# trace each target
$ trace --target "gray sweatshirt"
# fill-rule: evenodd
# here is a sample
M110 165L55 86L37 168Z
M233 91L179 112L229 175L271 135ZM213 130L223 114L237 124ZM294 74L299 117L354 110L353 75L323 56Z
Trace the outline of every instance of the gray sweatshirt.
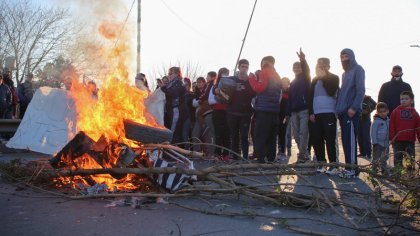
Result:
M389 118L383 119L377 115L375 115L371 127L371 133L372 145L377 144L378 144L386 148L390 147L389 146Z

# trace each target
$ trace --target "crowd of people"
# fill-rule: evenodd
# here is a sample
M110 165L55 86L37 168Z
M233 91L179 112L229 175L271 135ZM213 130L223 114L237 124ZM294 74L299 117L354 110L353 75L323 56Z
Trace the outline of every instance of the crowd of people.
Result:
M33 74L30 73L26 75L24 82L15 87L14 83L12 79L12 75L10 70L6 70L4 73L0 74L0 119L22 119L26 111L27 107L33 96L34 92L32 84Z
M206 78L200 76L193 84L189 78L184 78L179 67L172 67L164 78L158 80L158 88L166 94L165 113L165 126L174 132L172 142L197 151L203 151L208 155L226 162L242 159L266 163L278 161L286 161L291 155L291 135L297 146L297 162L302 163L312 160L325 162L338 163L338 134L341 133L341 142L347 167L340 170L335 167L319 167L316 171L332 175L337 175L348 178L358 176L358 170L350 165L357 165L357 158L362 156L372 161L374 169L383 173L388 170L387 162L391 143L394 154L394 165L413 170L415 163L414 145L417 138L420 142L420 118L414 107L414 95L409 84L402 80L402 66L393 66L391 81L384 83L380 90L377 102L365 93L365 72L362 66L357 63L354 52L350 49L343 49L340 54L343 71L340 87L340 77L330 72L330 60L326 58L319 58L315 67L315 78L311 77L309 66L302 50L297 53L298 61L293 64L294 79L281 78L274 67L275 57L265 56L261 61L261 69L250 74L248 60L242 59L237 62L237 70L230 76L230 71L226 68L208 72ZM408 164L403 164L404 153L408 154ZM249 153L249 140L252 140L253 152ZM376 110L372 121L371 114Z
M164 125L173 132L172 143L179 144L185 148L204 152L209 156L225 162L236 160L254 160L260 163L269 163L277 161L287 161L291 154L292 135L297 146L297 162L302 163L312 160L324 162L337 163L339 159L338 144L338 135L340 129L342 146L347 167L341 170L332 166L328 168L320 166L318 172L345 177L354 177L359 174L357 168L350 167L357 165L357 157L362 156L372 161L374 167L377 171L386 172L390 145L393 147L394 165L412 170L415 166L415 147L416 137L420 142L420 117L414 107L414 95L409 84L402 80L402 67L397 65L392 68L390 81L383 84L380 90L377 102L365 93L365 72L362 66L357 63L354 52L350 49L343 49L340 54L343 71L340 87L340 77L330 72L330 59L323 57L318 59L315 68L315 78L311 77L310 69L303 51L297 52L298 61L293 64L294 79L282 78L274 68L276 58L269 56L262 58L259 70L249 73L249 60L242 59L237 62L237 71L232 73L225 67L207 73L206 77L199 77L193 82L188 78L183 78L180 67L171 67L162 79L157 79L157 90L164 92L166 99L164 109ZM32 85L33 74L27 74L25 82L15 88L10 73L0 75L0 119L22 118L34 93ZM140 72L135 78L136 87L150 92L146 76ZM98 97L96 84L92 81L86 85L94 97ZM64 83L67 90L71 88L71 79ZM408 164L403 164L404 154L408 154ZM253 152L249 154L251 139ZM17 104L20 104L20 113L16 110ZM375 110L372 122L371 114Z

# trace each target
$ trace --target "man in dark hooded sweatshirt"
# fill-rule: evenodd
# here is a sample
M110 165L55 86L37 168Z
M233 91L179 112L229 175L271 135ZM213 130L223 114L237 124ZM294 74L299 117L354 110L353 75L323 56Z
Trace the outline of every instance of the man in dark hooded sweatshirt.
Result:
M358 65L356 61L354 52L350 49L345 48L341 51L340 56L343 69L341 89L338 96L336 109L340 124L341 130L342 144L344 151L346 164L357 164L357 144L356 146L357 129L362 109L362 104L365 93L365 72L362 66ZM359 174L357 170L347 168L338 176L346 178L356 177Z
M293 136L298 147L299 152L297 155L297 161L302 163L309 160L308 153L308 144L309 138L308 123L309 119L308 106L308 100L309 90L311 82L310 70L304 54L300 48L300 52L296 52L300 60L301 61L293 63L293 71L295 74L295 79L291 82L289 90L289 98L287 107L286 116L290 118Z
M392 76L391 80L383 84L380 89L378 97L378 102L383 102L387 104L389 111L389 116L391 115L393 110L400 105L400 94L404 91L409 91L413 92L411 87L408 83L404 82L402 78L403 72L402 67L398 65L395 65L392 69L391 76Z

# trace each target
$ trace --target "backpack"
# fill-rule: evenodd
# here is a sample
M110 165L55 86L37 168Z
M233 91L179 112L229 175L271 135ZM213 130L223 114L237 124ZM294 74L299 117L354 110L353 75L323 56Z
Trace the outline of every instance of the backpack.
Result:
M377 103L369 96L365 95L364 99L363 100L362 107L363 111L365 114L369 114L376 109L376 107Z
M220 89L220 95L216 95L215 98L218 103L225 104L229 103L231 99L234 95L236 90L236 82L234 79L234 77L222 77L216 87Z

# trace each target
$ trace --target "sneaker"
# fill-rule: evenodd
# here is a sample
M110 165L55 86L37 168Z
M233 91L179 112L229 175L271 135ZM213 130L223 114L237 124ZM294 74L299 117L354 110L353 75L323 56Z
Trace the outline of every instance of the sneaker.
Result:
M282 152L278 151L280 152L278 152L276 157L279 159L283 160L287 159L286 156L286 154Z
M311 160L308 159L298 159L296 162L296 164L302 164L307 162Z
M282 154L279 158L280 161L285 161L289 158L284 154Z
M343 171L339 173L339 177L344 178L355 178L357 176L355 170L343 170Z
M224 155L220 156L219 160L223 162L228 164L232 162L232 160L229 155Z
M338 173L338 169L335 167L329 167L327 171L325 173L329 175L336 175Z
M327 171L325 166L322 166L318 167L316 171L318 172L316 173L325 173Z
M258 159L255 153L249 153L248 155L248 159L251 160L258 160Z

